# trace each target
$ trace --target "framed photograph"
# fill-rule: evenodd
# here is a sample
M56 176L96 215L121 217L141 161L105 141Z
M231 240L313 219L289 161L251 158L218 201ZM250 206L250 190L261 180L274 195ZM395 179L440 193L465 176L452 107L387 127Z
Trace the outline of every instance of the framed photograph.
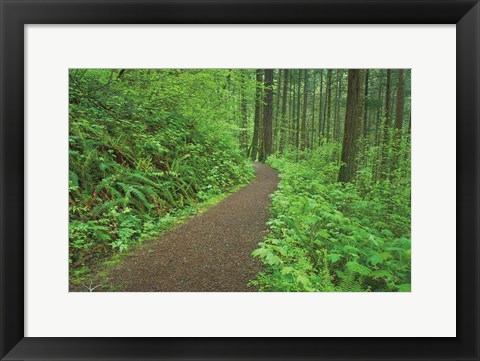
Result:
M478 360L478 260L480 6L477 1L229 1L17 1L1 0L1 245L0 356L2 360L68 360L125 359L192 360L309 359L322 360Z

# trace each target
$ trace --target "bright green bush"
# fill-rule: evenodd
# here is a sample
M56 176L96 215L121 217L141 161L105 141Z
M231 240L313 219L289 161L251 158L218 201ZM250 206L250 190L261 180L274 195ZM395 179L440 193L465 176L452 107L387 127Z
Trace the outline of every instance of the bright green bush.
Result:
M339 167L338 154L339 144L331 143L316 150L311 156L307 153L288 154L279 158L270 157L269 164L278 169L281 177L279 188L272 197L271 218L269 222L270 232L265 240L253 254L261 260L264 269L254 282L262 291L318 291L329 292L350 291L410 291L410 191L409 182L395 183L395 178L374 180L363 167L357 177L357 183L343 184L336 182Z
M146 237L155 235L162 226L162 220L189 206L209 199L251 179L253 171L249 163L240 153L237 140L234 136L223 107L217 107L218 96L211 98L211 93L223 88L216 78L225 79L221 70L217 72L128 70L121 74L111 70L71 70L70 76L69 191L70 225L70 261L74 267L81 265L90 258L114 251L123 251Z

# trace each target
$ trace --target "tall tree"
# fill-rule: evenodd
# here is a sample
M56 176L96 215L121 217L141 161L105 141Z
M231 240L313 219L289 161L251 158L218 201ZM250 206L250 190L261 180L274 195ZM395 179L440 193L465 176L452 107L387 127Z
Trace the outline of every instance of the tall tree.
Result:
M391 106L391 96L390 98L391 92L391 70L387 69L386 87L385 92L385 111L384 116L385 114L384 133L384 141L387 141L388 134L388 130L390 126Z
M333 132L335 141L336 140L338 140L340 136L340 102L342 90L342 71L339 69L337 69L336 90L335 100L334 115L334 128Z
M385 119L383 135L383 140L381 146L380 155L380 159L381 159L379 172L382 178L384 178L388 176L390 166L388 156L387 157L388 149L387 151L389 140L389 129L391 125L391 120L390 122L391 114L391 106L392 108L391 99L391 69L387 69L387 74L385 94Z
M248 143L247 145L248 139L247 131L248 121L247 103L246 90L246 70L240 70L241 82L240 106L241 116L241 121L242 119L240 130L240 143L242 150L242 152L246 152L246 156L248 156Z
M347 106L345 120L345 124L342 149L342 154L341 158L342 162L338 177L338 182L351 182L355 173L355 160L357 145L357 140L359 136L361 122L363 103L363 92L364 70L352 69L348 73L348 83Z
M286 135L287 121L287 101L289 82L289 69L285 69L283 73L284 77L283 78L283 83L282 106L281 114L280 135L280 145L279 143L280 152L284 152L286 140L287 134Z
M397 93L396 114L396 127L399 131L401 130L403 126L404 106L404 69L400 69L398 72L398 84Z
M320 84L319 103L319 109L318 128L318 143L320 146L321 136L322 134L323 136L322 128L323 130L322 123L322 113L323 115L322 108L322 102L323 82L323 68L320 72Z
M298 68L298 80L297 101L297 109L296 124L295 129L296 127L295 137L296 135L295 141L295 145L296 149L299 149L300 128L300 124L301 106L301 80L302 70Z
M279 108L280 100L281 87L282 79L282 69L279 69L278 71L277 90L275 96L275 111L274 122L273 141L274 147L276 150L278 137L279 127L280 107Z
M291 111L289 119L289 125L288 130L289 134L288 141L289 146L293 145L295 141L295 135L294 126L296 115L296 95L295 70L292 70L291 74L290 85L291 85L290 90L290 97Z
M330 127L331 101L331 89L332 71L330 68L327 73L327 89L326 110L326 140L329 141L330 137Z
M254 125L254 129L252 141L251 151L250 155L252 160L255 161L259 152L259 144L260 122L260 118L262 102L262 97L263 97L262 93L263 71L260 69L256 69L256 84L255 102Z
M308 72L305 68L304 73L304 81L303 102L302 118L301 129L301 138L300 149L304 151L306 144L307 140L306 123L307 110L308 90L307 92L308 84Z
M379 145L380 144L381 134L381 116L383 108L382 106L383 102L383 70L379 68L378 75L378 94L377 99L378 105L376 113L375 132L376 132L375 137L375 145Z
M312 116L311 121L309 139L310 137L309 145L310 149L313 149L314 145L315 115L315 105L316 85L316 74L315 69L312 73L313 79L313 83L312 102L311 100L312 106Z
M264 81L265 93L264 97L263 126L263 150L261 160L262 162L265 161L268 156L273 153L272 130L272 122L273 100L273 77L274 73L273 69L264 69Z
M363 126L363 137L367 138L369 124L368 123L368 107L366 103L364 106ZM369 70L368 68L365 72L365 94L364 92L365 98L364 96L365 101L366 101L368 97L369 87Z

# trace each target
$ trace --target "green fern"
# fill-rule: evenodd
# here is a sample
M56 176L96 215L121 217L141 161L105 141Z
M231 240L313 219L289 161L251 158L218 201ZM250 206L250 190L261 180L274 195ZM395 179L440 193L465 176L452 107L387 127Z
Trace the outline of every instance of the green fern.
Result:
M146 208L151 208L152 206L148 201L144 193L142 193L139 189L132 186L130 188L131 193L135 195L143 204ZM148 188L144 188L142 189L146 189Z
M336 289L337 292L364 292L365 288L362 279L354 272L348 270L345 272L337 272L339 277L340 281Z

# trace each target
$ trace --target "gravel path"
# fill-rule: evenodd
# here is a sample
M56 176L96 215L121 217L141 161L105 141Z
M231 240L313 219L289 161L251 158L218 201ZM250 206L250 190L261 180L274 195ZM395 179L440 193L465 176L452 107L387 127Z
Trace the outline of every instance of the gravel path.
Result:
M233 292L256 291L254 287L248 287L247 283L254 278L260 267L259 262L250 255L267 231L268 209L270 202L269 195L275 191L279 180L277 173L273 168L261 163L254 163L256 177L252 183L231 195L201 215L195 216L175 229L166 233L158 240L136 250L118 267L111 272L110 277L112 284L124 291L191 291L195 292L214 291L228 291Z

